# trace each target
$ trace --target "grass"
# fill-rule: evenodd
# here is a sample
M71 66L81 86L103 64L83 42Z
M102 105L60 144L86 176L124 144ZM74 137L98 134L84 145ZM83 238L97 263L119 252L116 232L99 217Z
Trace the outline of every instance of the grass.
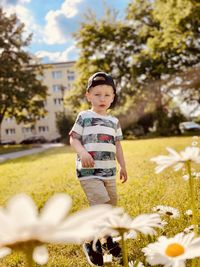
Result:
M169 146L178 150L182 149L187 145L191 144L191 137L186 137L176 138L162 138L146 140L122 141L128 171L129 179L127 183L121 184L118 179L118 205L124 207L125 211L133 217L143 213L151 213L154 206L159 205L169 205L179 209L181 216L179 219L171 219L165 229L165 234L170 236L182 231L183 229L191 224L190 219L183 213L190 208L190 199L188 193L188 183L183 180L181 171L176 173L170 169L158 175L154 174L154 164L150 162L150 158L162 154L167 154L165 147ZM20 192L24 192L32 196L40 209L47 199L53 194L57 192L64 192L70 195L73 200L72 212L76 211L88 206L85 196L75 175L75 154L70 147L62 147L48 150L39 154L8 161L0 164L0 204L4 205L12 195ZM59 246L53 245L49 245L50 259L46 267L62 267L66 266L73 267L84 267L88 266L80 246L74 245ZM140 236L135 240L128 240L128 250L130 260L140 259L144 260L141 248L154 239L148 237ZM19 267L24 266L22 257L15 253L0 261L0 267ZM199 204L200 196L199 185L197 182L196 186L198 195L196 200ZM117 263L112 266L119 266Z
M0 145L0 155L2 154L14 152L25 150L30 149L34 146L30 145L21 145L17 144L19 145Z

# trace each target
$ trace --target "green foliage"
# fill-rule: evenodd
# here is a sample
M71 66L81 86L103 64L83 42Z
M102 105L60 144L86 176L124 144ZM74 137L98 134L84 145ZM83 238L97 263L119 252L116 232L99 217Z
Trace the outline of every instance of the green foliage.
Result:
M32 36L24 37L24 26L15 15L7 16L0 7L0 71L1 75L0 80L0 126L5 116L10 117L14 117L18 123L22 121L32 121L44 114L44 100L47 94L47 87L42 84L39 78L42 74L42 68L25 49L29 44Z
M166 1L158 0L154 1L140 0L136 0L131 2L128 6L125 20L119 20L114 11L106 10L104 18L98 20L95 16L88 15L82 24L80 29L75 35L80 51L80 56L76 66L80 74L77 82L75 91L69 93L66 99L66 103L73 109L77 111L87 107L84 97L87 80L91 73L102 70L110 73L114 78L117 84L119 99L119 107L116 112L120 117L126 115L131 111L135 111L136 117L145 115L148 112L153 112L159 109L170 108L170 105L173 100L173 91L176 86L175 75L187 76L183 88L179 87L179 96L182 101L199 101L199 76L197 71L191 75L187 75L188 67L192 73L194 66L198 63L200 58L199 43L199 19L200 6L199 1L187 0L176 0ZM130 124L137 120L132 115L132 121L128 120ZM142 111L145 102L145 110ZM129 126L127 121L125 127ZM137 107L141 104L141 108Z
M133 124L125 129L125 138L132 139L136 137L154 136L167 136L180 135L181 133L179 127L179 123L187 120L183 114L182 114L178 108L168 110L159 108L153 112L150 112L146 113L138 119L138 121Z
M74 117L73 115L69 113L65 114L64 112L60 112L57 116L56 121L56 125L59 132L62 140L66 143L69 144L69 136L68 134L72 127L74 123Z

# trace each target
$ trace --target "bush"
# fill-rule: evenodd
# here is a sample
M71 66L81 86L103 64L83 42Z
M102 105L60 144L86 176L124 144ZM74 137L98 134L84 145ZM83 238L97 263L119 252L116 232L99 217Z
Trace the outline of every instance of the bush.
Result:
M76 117L72 114L70 113L64 114L66 113L62 112L58 114L56 118L56 125L62 140L64 143L69 144L69 136L68 134L72 127L74 123L74 118Z

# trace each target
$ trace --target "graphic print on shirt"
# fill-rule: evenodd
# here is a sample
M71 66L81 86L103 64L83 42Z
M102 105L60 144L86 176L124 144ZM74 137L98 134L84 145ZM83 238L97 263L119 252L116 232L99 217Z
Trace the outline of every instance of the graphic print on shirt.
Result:
M94 167L90 168L83 168L81 162L80 157L77 155L76 167L77 177L82 180L91 178L108 179L114 179L116 175L116 166L115 155L116 151L115 142L118 140L122 140L122 134L118 119L114 117L110 116L105 116L99 115L89 110L88 111L80 112L78 116L70 133L73 137L79 139L82 144L88 152L94 159Z

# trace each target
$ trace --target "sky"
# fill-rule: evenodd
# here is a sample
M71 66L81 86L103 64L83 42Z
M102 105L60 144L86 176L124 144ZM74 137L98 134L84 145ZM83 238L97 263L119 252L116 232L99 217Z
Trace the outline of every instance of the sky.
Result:
M102 17L105 9L105 5L110 8L114 8L118 13L118 17L119 19L124 17L125 12L124 12L130 0L0 0L0 5L7 14L16 13L19 19L25 24L26 34L33 33L32 41L28 49L28 51L34 54L41 59L43 63L72 61L77 59L78 55L78 51L76 47L76 43L72 33L78 30L82 21L84 21L84 15L89 9L95 13L98 18Z

